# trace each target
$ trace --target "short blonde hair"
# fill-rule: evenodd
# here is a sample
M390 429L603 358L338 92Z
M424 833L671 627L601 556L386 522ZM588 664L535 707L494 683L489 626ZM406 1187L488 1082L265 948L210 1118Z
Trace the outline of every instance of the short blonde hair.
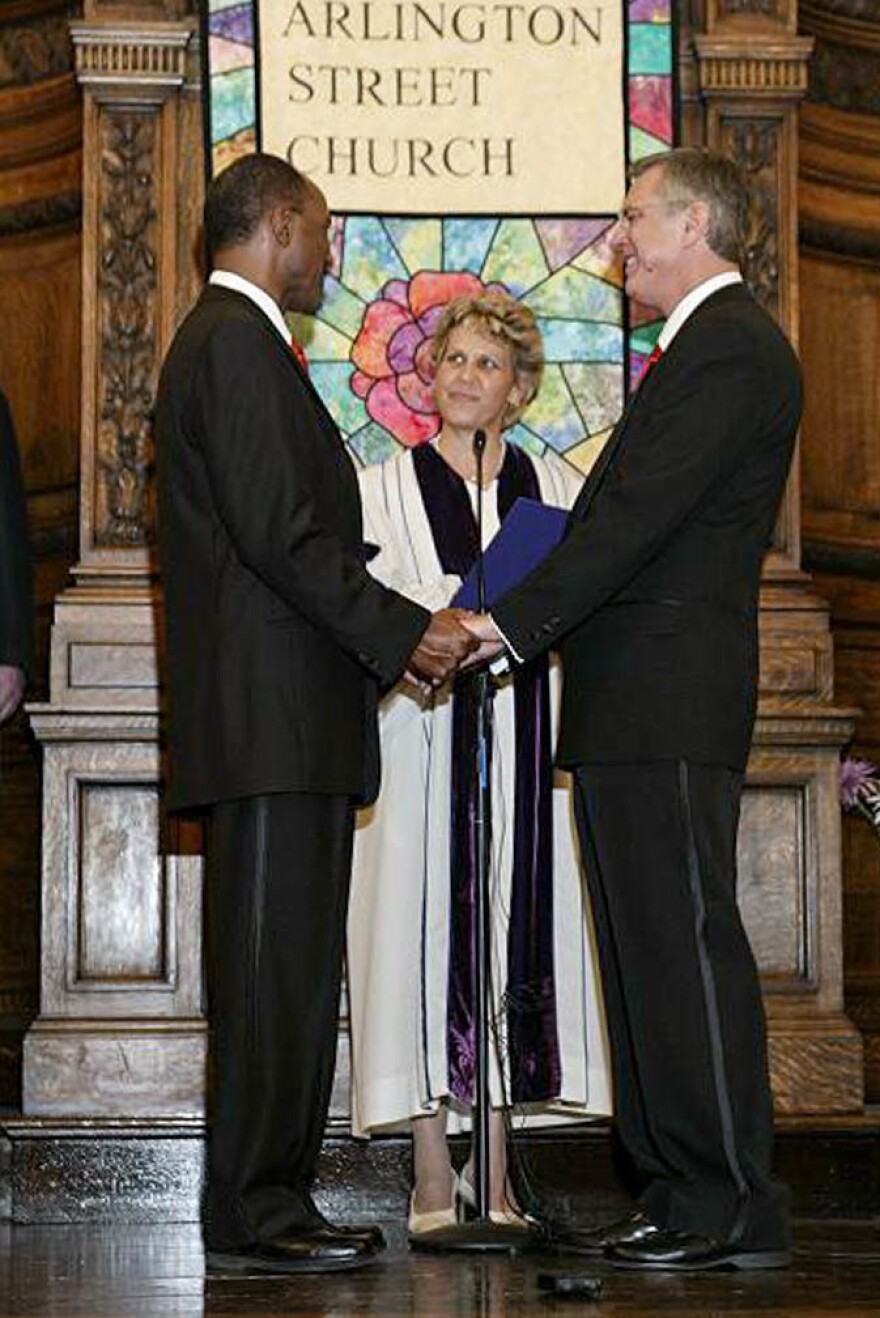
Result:
M501 341L510 348L514 373L523 395L521 403L508 405L502 419L502 428L509 428L520 418L539 391L545 362L542 336L531 310L503 291L492 291L481 294L460 297L448 303L438 323L432 342L433 359L436 366L445 358L449 337L454 329L466 325Z

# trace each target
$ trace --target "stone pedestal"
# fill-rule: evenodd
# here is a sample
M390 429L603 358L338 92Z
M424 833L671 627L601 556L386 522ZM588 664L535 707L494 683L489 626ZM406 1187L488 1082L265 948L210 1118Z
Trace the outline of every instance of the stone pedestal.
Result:
M24 1040L24 1113L41 1116L200 1116L203 1111L205 1042L201 982L201 898L199 857L175 855L162 825L159 732L153 603L147 594L136 600L130 588L115 592L86 588L71 591L57 602L53 627L50 704L31 708L31 721L44 752L41 974L40 1014Z

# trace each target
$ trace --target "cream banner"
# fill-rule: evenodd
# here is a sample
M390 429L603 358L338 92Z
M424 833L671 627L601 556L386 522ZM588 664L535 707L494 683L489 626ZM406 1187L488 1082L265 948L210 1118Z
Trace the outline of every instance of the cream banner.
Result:
M262 149L281 155L320 184L335 211L387 214L597 215L616 212L624 190L625 138L623 7L619 0L602 3L473 3L468 0L261 0L258 41Z

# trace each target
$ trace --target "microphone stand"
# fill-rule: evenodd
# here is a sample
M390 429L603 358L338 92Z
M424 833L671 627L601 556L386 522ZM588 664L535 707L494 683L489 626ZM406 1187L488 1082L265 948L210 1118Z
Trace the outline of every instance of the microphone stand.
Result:
M490 1216L490 1140L489 1133L490 1093L489 1088L491 992L491 962L490 895L492 806L491 783L492 723L492 679L486 665L477 671L477 729L474 771L479 786L475 819L477 866L475 902L475 976L474 1011L475 1058L472 1136L476 1219L409 1239L412 1248L426 1252L516 1252L536 1245L535 1237L527 1229L493 1222ZM478 612L485 613L487 607L483 542L483 457L487 438L484 430L476 429L473 442L476 467L477 579Z

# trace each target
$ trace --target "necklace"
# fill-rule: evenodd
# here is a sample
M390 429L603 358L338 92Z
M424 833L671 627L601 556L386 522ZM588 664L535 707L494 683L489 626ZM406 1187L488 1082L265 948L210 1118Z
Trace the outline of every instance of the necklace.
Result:
M448 448L443 448L442 439L437 441L437 451L443 459L462 479L471 484L477 484L476 458L470 446L462 453L450 452ZM483 456L483 487L486 488L496 480L503 465L506 452L506 445L504 439L499 439L496 446L488 447Z

